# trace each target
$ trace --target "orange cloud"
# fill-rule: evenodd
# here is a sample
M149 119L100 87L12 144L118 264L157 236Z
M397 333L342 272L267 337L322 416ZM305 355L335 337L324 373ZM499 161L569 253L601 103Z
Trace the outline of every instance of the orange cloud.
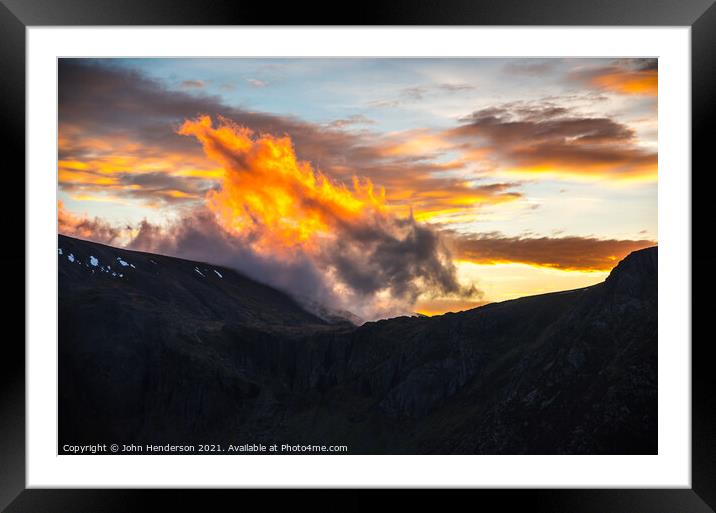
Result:
M593 84L608 90L624 94L658 96L658 74L656 70L649 70L647 71L615 72L596 76L592 79Z
M454 146L451 142L441 137L439 134L433 133L425 129L394 133L389 139L380 149L381 154L386 156L395 157L407 156L408 157L427 157L447 150Z
M658 93L658 59L625 59L613 61L610 65L594 68L589 67L578 69L571 73L571 78L578 81L587 83L600 89L620 94L650 96L656 97Z
M76 171L63 167L61 163L58 172L58 180L61 185L89 185L98 186L115 185L119 183L116 177L109 177L94 173L95 172Z
M419 297L446 296L456 298L473 298L479 293L475 288L460 285L448 250L437 231L419 223L412 217L397 217L388 204L384 190L376 188L370 180L353 178L351 187L331 179L305 161L298 159L290 138L256 133L221 117L215 127L209 115L183 122L178 134L194 137L201 143L206 156L224 169L220 188L207 192L205 203L212 219L201 216L204 227L199 235L192 221L184 221L174 234L191 233L191 238L207 237L206 233L220 233L215 237L232 247L238 243L242 252L251 251L253 259L270 259L286 266L306 265L320 269L324 281L321 286L345 305L352 305L363 318L376 318L376 312L407 313ZM300 272L291 279L301 281Z
M226 173L220 190L208 191L207 203L228 230L240 234L255 233L260 234L253 244L267 252L297 245L309 247L334 232L337 225L355 223L366 216L382 216L385 210L385 194L383 190L377 191L369 180L354 179L352 190L331 180L310 165L297 159L289 137L276 138L270 135L254 136L252 131L223 119L216 129L208 116L184 123L177 133L196 137L202 144L207 156L222 166Z
M569 237L549 238L507 237L497 233L490 233L477 236L456 236L453 240L456 259L480 264L519 263L568 271L609 271L623 258L633 251L656 245L656 241L646 240L626 240L602 239L591 237Z
M468 182L456 181L452 183L448 181L444 184L434 183L432 189L411 191L410 204L414 210L414 215L417 220L446 224L460 222L460 223L479 218L479 209L486 205L495 205L514 201L522 198L522 194L510 190L516 185L509 183L501 183L482 186L474 186Z
M200 197L195 194L191 194L178 190L167 190L165 191L160 191L159 194L165 195L174 198L193 198L195 199Z
M112 143L97 137L84 137L81 132L71 127L67 130L61 125L59 143L62 158L58 160L58 183L60 188L76 197L101 197L110 189L116 198L121 195L124 202L135 198L145 207L155 207L164 202L195 201L202 198L205 192L221 178L223 172L197 151L174 151L139 143L125 136L112 137Z

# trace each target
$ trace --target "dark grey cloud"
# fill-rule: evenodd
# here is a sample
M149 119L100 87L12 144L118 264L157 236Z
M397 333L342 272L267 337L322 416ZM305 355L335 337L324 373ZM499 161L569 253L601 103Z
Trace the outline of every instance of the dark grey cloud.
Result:
M167 151L200 152L194 142L175 133L175 129L185 120L205 114L215 117L222 116L258 132L292 136L298 152L303 152L311 159L319 159L331 163L332 155L345 153L339 149L351 149L356 143L356 136L320 127L289 116L280 116L250 111L225 105L219 96L200 92L191 94L181 91L167 89L163 84L136 71L103 61L99 63L77 59L59 59L59 116L61 128L80 127L84 133L95 137L108 136L130 136L149 146L158 146ZM368 151L358 148L357 155ZM61 154L60 159L72 157Z
M105 185L97 186L93 184L75 183L62 183L62 190L67 193L81 195L85 193L90 194L99 190L124 199L141 199L144 204L155 207L171 204L177 204L192 201L203 200L206 192L215 187L214 183L208 180L173 176L165 173L156 172L134 173L119 172L113 175L120 185ZM88 170L87 174L101 179L101 175Z
M206 262L235 269L257 280L288 292L298 299L350 310L366 319L409 313L420 295L460 298L482 298L482 293L473 287L465 287L458 283L450 252L438 232L411 219L375 219L373 223L340 224L337 235L317 253L295 251L290 259L258 253L252 250L251 243L257 233L239 236L227 232L217 223L213 214L201 206L167 227L160 227L146 221L141 223L137 234L127 247L132 249L153 252ZM334 291L337 283L344 291L339 295ZM380 293L385 300L376 301Z
M80 59L59 59L59 116L61 133L71 134L74 128L83 135L108 140L130 137L142 143L144 147L135 149L137 156L158 157L153 151L172 152L201 155L201 149L190 139L176 134L175 130L187 119L193 119L201 115L209 115L215 119L221 116L257 132L291 136L299 159L320 162L321 170L336 178L350 178L352 174L376 178L370 175L371 169L380 169L380 164L386 161L379 144L364 135L306 122L294 117L261 113L226 105L219 96L200 91L191 94L180 90L170 90L161 83L133 70L105 61L97 62ZM82 159L84 147L68 145L60 148L59 158L63 160ZM351 121L366 123L367 119L356 117ZM410 173L411 169L403 169L402 174Z
M634 136L633 130L606 117L587 117L574 115L566 108L552 105L546 106L518 105L510 104L482 109L460 119L463 125L452 132L458 134L483 136L496 145L523 142L530 144L556 140L577 144L584 142L627 142L633 140Z
M657 153L639 148L633 129L608 117L585 116L565 107L554 104L535 105L517 102L481 109L461 118L461 125L446 132L447 137L489 149L491 158L499 159L500 163L526 168L535 167L553 168L556 173L563 172L588 175L593 174L607 175L617 178L622 177L649 176L656 173Z
M319 261L334 270L341 281L360 294L370 296L386 289L392 297L412 305L420 294L443 295L453 295L459 297L472 297L479 294L475 288L465 288L458 283L450 252L438 232L428 226L419 224L413 218L384 220L370 224L342 225L335 243L319 256Z

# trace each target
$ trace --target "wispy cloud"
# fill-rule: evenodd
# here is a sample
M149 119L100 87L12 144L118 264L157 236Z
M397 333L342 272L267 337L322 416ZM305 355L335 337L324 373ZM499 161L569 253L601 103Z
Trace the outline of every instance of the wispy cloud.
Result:
M250 79L246 79L246 81L251 87L256 88L264 88L268 86L268 82L254 78L248 78Z
M364 115L360 114L355 114L344 118L333 120L326 125L332 128L341 129L352 126L357 125L370 125L375 124L375 120L371 119Z
M368 107L379 108L394 108L423 101L428 97L434 97L440 95L460 93L477 89L474 85L466 83L456 82L446 82L433 85L424 85L408 87L401 89L396 97L374 100L368 102Z
M527 60L520 60L509 62L503 66L503 72L508 75L525 76L532 76L536 77L548 75L554 71L558 61L557 59L547 60L539 60L529 59Z
M185 80L181 82L181 87L184 89L199 89L204 88L206 84L203 80Z

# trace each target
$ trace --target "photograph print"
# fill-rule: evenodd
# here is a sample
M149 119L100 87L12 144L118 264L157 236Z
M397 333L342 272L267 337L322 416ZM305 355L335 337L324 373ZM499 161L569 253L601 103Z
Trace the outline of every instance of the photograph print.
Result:
M501 454L657 454L657 113L658 59L614 58L62 58L58 60L57 256L58 260L58 450L59 454L268 454Z

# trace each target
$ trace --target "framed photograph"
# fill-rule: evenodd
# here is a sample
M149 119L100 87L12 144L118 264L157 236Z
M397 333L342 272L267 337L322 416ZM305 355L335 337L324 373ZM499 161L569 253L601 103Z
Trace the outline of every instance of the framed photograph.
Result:
M705 268L692 285L692 261L711 262L711 256L692 258L692 232L709 214L692 210L709 188L704 171L694 189L692 168L704 164L710 143L706 127L714 112L716 8L709 2L613 2L575 7L575 2L490 5L466 2L368 7L354 19L321 19L293 8L272 17L269 6L245 11L227 2L206 7L192 1L107 7L95 2L4 2L0 9L3 107L10 193L25 222L7 216L6 274L26 300L9 293L8 322L24 316L23 332L6 340L13 350L4 360L0 506L10 511L122 511L140 509L152 495L171 508L197 509L211 492L236 500L253 489L349 489L360 498L365 489L462 489L503 508L529 507L541 511L714 511L716 455L708 341L693 334L693 294L713 283ZM296 490L289 500L315 501Z

